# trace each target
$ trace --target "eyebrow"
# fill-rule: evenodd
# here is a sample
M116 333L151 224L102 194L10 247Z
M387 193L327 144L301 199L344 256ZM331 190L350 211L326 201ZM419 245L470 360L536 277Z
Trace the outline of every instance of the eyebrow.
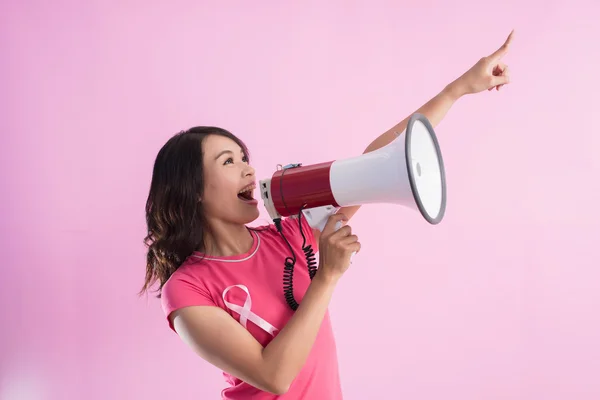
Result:
M225 154L229 154L233 155L234 154L233 151L229 150L224 150L219 153L218 154L215 158L215 160L218 160L221 156ZM245 156L246 155L242 148L240 151L241 154Z

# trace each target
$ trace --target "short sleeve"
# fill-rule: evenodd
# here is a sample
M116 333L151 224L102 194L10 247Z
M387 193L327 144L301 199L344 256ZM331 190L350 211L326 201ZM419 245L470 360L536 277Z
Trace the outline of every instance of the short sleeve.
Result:
M216 306L208 290L204 287L196 280L184 274L179 274L175 273L164 285L161 292L161 303L163 311L171 329L175 331L169 319L171 313L179 309L190 306Z
M300 217L300 222L299 217L293 216L285 219L282 223L282 228L284 233L288 233L298 238L300 247L306 239L306 245L311 245L315 252L318 250L318 244L313 233L313 229L308 222L304 216Z

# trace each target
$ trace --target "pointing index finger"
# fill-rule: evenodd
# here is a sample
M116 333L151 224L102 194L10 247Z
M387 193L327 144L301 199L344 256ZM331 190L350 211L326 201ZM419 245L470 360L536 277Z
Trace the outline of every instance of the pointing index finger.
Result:
M500 48L493 53L491 54L489 58L493 60L497 60L504 56L508 51L510 45L512 41L514 30L512 30L508 36L506 40Z

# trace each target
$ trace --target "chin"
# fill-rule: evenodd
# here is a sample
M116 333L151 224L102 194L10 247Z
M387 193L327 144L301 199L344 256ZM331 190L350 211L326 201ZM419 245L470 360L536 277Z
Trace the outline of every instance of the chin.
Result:
M253 210L246 210L240 213L238 213L232 221L241 225L244 225L249 224L255 221L260 217L260 213L257 207Z
M245 224L248 224L253 222L257 220L259 218L260 214L260 213L257 207L253 212L248 213L246 220L247 221L243 223Z

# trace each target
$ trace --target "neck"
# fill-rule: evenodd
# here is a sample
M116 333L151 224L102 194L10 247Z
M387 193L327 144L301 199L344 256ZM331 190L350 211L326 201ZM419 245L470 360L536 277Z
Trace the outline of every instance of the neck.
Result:
M222 221L210 221L210 232L206 232L204 241L205 245L204 253L209 256L218 257L225 257L243 254L248 252L251 248L254 240L252 234L245 225L226 223Z

